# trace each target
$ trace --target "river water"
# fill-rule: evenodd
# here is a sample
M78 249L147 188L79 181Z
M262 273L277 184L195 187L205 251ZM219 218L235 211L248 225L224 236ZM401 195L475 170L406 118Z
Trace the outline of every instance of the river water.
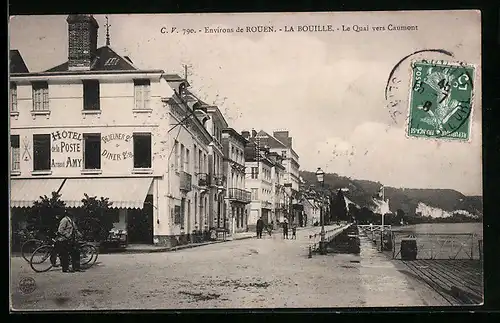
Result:
M425 223L423 224L410 225L399 227L392 227L392 231L410 231L422 234L422 233L447 234L470 233L475 234L478 239L482 239L483 235L483 223Z
M394 234L394 255L398 258L401 240L411 235L417 240L418 248L418 259L479 259L481 249L479 241L483 239L483 223L429 223L390 228Z

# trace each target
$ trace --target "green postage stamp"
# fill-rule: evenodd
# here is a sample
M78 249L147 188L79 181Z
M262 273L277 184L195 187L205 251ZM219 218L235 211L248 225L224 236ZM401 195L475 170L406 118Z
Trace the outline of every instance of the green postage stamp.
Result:
M473 106L473 85L475 70L473 66L461 64L451 64L440 62L419 61L412 63L412 75L409 105L409 115L407 133L409 137L439 138L463 141L470 141L471 117Z

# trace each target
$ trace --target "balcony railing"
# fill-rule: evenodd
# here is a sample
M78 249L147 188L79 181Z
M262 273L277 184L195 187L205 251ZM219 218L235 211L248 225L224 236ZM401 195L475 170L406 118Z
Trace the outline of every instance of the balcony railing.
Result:
M229 191L229 199L235 200L238 201L245 203L249 203L251 200L251 192L242 189L234 188L230 188Z
M180 190L188 192L192 190L192 175L183 171L181 171L180 174Z
M206 187L210 185L210 177L208 174L204 173L199 173L197 174L198 180L198 186L201 187Z
M211 179L210 185L219 187L223 187L225 183L225 176L221 175L212 175L212 181Z

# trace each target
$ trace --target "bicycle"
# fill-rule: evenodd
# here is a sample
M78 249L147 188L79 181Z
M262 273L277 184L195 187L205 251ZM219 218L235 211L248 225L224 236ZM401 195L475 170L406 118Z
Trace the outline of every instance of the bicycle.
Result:
M50 260L46 262L55 251L54 249L55 239L52 239L52 243L42 245L35 250L32 254L29 262L31 267L34 271L39 273L48 271L54 266ZM94 245L84 242L78 242L80 250L80 267L83 269L88 269L93 266L96 262L98 257L98 249Z
M21 251L22 257L25 261L29 263L31 256L36 249L41 246L45 244L51 244L50 239L46 239L44 240L36 238L30 238L23 243L21 247Z

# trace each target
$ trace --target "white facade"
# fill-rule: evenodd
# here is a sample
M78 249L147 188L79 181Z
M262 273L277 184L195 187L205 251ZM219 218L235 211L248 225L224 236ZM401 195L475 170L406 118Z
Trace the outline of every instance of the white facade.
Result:
M273 205L272 210L272 221L277 224L279 222L283 222L287 209L289 202L284 185L285 168L282 164L282 160L280 155L274 154L276 155L271 158L274 163L271 176L273 185L272 186Z
M201 123L194 117L179 123L188 114L187 105L179 104L171 105L175 93L165 79L161 77L162 71L139 72L133 73L50 75L46 74L13 76L10 82L15 82L17 93L17 109L11 113L11 142L18 142L17 147L11 147L12 185L15 189L22 181L25 188L26 180L33 181L51 179L69 181L61 187L62 199L70 206L78 207L84 195L109 197L119 215L115 224L117 228L126 228L131 214L142 208L139 202L134 208L119 199L126 199L123 190L129 185L136 187L141 186L137 180L151 179L146 190L137 192L143 201L149 196L152 214L144 221L150 224L150 233L137 240L142 243L175 244L176 236L188 234L201 229L207 221L209 202L204 185L199 185L199 177L208 172L209 143L212 139ZM85 110L82 79L91 79L99 83L99 110ZM42 110L34 111L33 91L32 82L47 81L48 104ZM134 80L149 80L147 108L137 109ZM99 140L99 165L88 165L89 154L87 141L90 135ZM133 146L137 136L150 137L150 157L145 159L144 151ZM37 152L40 136L46 139L50 152L44 155ZM35 167L34 159L40 160L41 155L49 161ZM14 208L23 201L13 192ZM40 195L51 195L50 191L34 192L34 200ZM149 165L137 165L137 159L149 160ZM33 201L29 199L22 206L30 206ZM175 126L175 131L168 132Z
M103 187L98 188L100 181L95 181L94 188L88 185L88 179L107 179L106 184L114 187L111 179L124 179L123 185L138 183L135 179L146 178L152 179L142 193L144 200L148 194L153 197L153 208L150 221L155 235L168 231L163 225L162 218L168 214L166 204L159 202L160 191L164 190L163 176L165 171L164 162L169 145L161 140L170 125L168 111L161 99L171 97L173 92L164 79L160 77L162 71L138 71L133 73L77 74L73 73L12 75L11 82L16 83L17 97L17 110L11 112L10 124L12 153L11 158L13 195L10 199L14 206L27 206L32 202L29 198L25 205L15 189L22 184L26 198L28 187L36 187L35 181L57 180L62 181L66 179L69 185L79 179L80 192L71 192L60 186L62 198L70 206L78 207L84 193L94 197L95 193L106 193ZM99 109L89 109L84 104L84 89L83 80L93 80L99 87ZM146 108L136 109L136 101L134 80L142 80L148 83L148 102ZM40 102L34 85L44 81L45 90L43 107L37 106ZM119 210L119 220L116 227L125 227L127 220L127 209L115 205ZM99 149L97 161L91 162L91 137L97 141L93 147ZM51 191L33 192L36 200L39 195L50 195ZM151 147L133 147L139 143L149 142ZM138 151L149 151L150 156L133 154ZM17 142L19 147L13 147L12 142ZM120 195L116 191L109 194ZM142 141L135 140L141 136Z
M279 153L283 158L283 165L285 169L284 179L285 183L291 183L292 190L298 191L300 183L299 170L300 169L299 158L298 156L292 148L270 148L271 152Z
M205 229L208 224L208 216L210 201L208 192L209 154L209 144L212 140L210 135L204 128L202 123L194 117L185 119L191 112L186 105L177 100L172 100L169 111L171 117L170 128L172 135L168 137L171 147L168 161L169 169L166 175L167 187L166 196L168 200L171 225L169 231L160 233L167 236L188 234Z
M307 225L313 226L315 222L316 223L320 224L320 208L317 202L312 198L308 199L304 199L303 201L304 211L307 217Z
M258 162L254 161L246 162L245 165L247 170L245 182L247 190L251 192L250 212L248 222L248 226L253 229L255 226L257 221L261 216L264 223L270 223L273 219L271 218L274 199L272 175L272 164L268 159L264 159Z
M186 91L187 82L178 76L165 74L163 70L139 70L129 58L120 56L108 45L97 48L97 23L91 15L68 15L68 61L44 72L30 73L26 71L10 73L11 191L11 203L12 213L23 208L29 208L40 196L58 192L68 207L74 207L77 214L84 195L108 198L116 212L115 228L127 228L129 243L155 243L169 246L189 242L189 234L202 228L208 221L210 206L206 173L211 173L209 162L210 144L215 140L205 128L206 114L200 112L201 102Z
M209 228L228 228L229 225L227 215L227 206L224 202L224 198L227 187L227 179L224 173L224 156L222 142L222 130L228 127L228 125L217 106L209 106L207 109L207 113L210 117L206 124L206 128L212 137L209 147L209 172L210 182L209 199L214 202L209 204L208 224Z
M225 157L224 164L225 175L227 179L227 188L225 197L226 203L227 216L229 219L229 227L230 233L237 232L244 232L248 230L248 216L250 209L251 193L245 189L245 157L244 153L246 141L242 136L232 129L224 129L222 136Z

